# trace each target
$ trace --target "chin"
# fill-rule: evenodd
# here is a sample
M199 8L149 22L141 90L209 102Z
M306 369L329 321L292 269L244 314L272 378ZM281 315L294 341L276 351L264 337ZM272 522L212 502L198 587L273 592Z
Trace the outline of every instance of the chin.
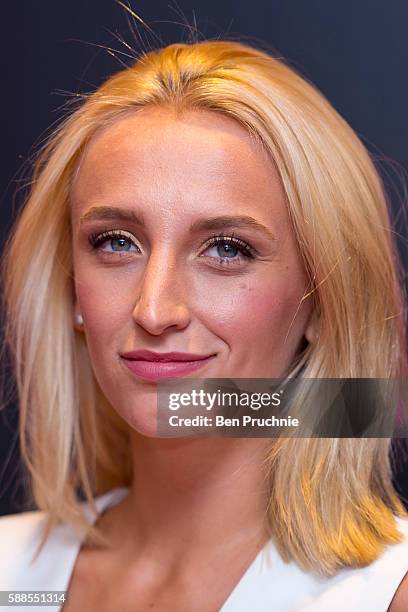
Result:
M151 405L141 407L139 406L134 406L130 410L128 406L125 411L119 411L120 416L125 420L133 431L140 435L151 438L159 437L157 431L157 407L150 404Z

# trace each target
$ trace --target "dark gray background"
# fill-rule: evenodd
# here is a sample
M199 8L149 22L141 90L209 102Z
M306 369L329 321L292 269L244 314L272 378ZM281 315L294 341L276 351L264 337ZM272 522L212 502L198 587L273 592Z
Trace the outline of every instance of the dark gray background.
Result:
M139 0L131 5L165 43L188 40L188 28L182 25L196 23L203 37L232 36L277 52L308 79L314 82L358 133L375 157L391 197L396 230L401 234L399 244L404 261L408 261L405 244L407 234L403 217L404 189L401 180L408 167L408 124L405 117L408 104L407 62L408 58L408 3L404 0L252 0L178 0ZM132 36L124 11L114 0L41 0L21 0L2 5L1 70L1 129L0 246L7 234L14 212L23 199L31 165L30 160L50 128L69 108L70 94L93 91L107 76L121 67L120 61L130 61L119 53L114 57L97 45L105 45L127 54L127 48L115 38L115 30L134 48L157 46L157 40L139 25L139 42ZM16 439L17 405L11 403L0 419L0 514L21 510L21 490ZM397 485L408 498L407 464L403 462L404 451L400 448L395 471ZM2 372L8 377L7 366L2 364Z

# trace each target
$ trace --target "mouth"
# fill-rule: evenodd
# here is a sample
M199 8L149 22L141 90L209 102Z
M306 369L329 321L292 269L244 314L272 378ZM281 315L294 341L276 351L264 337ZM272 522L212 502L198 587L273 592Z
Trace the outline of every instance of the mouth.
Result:
M210 362L216 355L198 355L183 353L168 353L156 354L146 351L138 351L136 352L122 354L121 358L125 366L138 378L150 381L158 381L163 379L183 377L202 368Z

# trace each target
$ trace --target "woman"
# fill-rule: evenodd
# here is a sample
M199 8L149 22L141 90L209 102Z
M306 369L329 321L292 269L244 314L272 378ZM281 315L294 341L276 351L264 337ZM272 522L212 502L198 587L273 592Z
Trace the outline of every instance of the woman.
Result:
M97 610L303 611L352 610L405 610L407 599L408 519L391 483L389 439L367 438L162 438L156 434L157 383L165 377L224 378L319 378L400 377L406 374L405 316L396 255L381 181L363 145L320 93L279 60L239 42L215 41L170 46L141 56L132 66L111 77L62 123L37 161L32 191L5 249L4 289L8 319L7 340L15 361L21 416L21 446L37 511L0 519L6 569L2 573L2 590L67 590L64 611Z

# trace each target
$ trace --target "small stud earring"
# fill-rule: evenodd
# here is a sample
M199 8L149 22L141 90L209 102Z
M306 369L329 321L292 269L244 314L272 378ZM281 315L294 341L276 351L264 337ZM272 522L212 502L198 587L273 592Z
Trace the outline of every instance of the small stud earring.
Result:
M78 312L75 316L76 325L81 326L85 323L84 322L82 315L79 313Z

